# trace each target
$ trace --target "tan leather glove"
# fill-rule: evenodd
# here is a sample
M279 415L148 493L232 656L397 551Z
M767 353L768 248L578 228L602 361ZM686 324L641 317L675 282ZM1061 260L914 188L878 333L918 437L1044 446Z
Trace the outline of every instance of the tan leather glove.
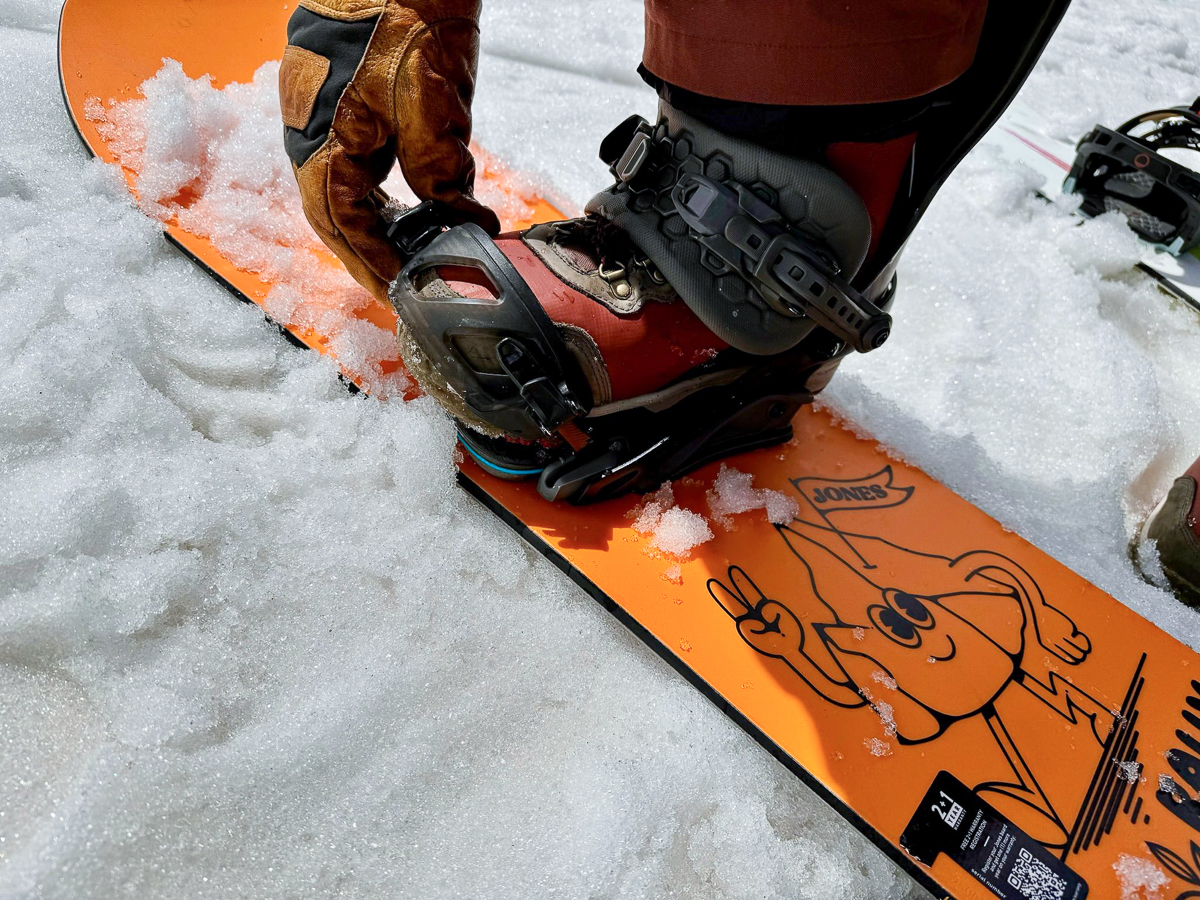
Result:
M294 164L306 216L322 240L338 255L355 279L386 303L388 285L400 271L401 259L386 238L381 211L388 198L379 188L398 159L409 187L423 200L437 200L494 234L500 230L496 215L473 198L475 164L468 147L479 40L478 21L482 0L302 0L287 26L289 42L280 69L280 94L287 151Z

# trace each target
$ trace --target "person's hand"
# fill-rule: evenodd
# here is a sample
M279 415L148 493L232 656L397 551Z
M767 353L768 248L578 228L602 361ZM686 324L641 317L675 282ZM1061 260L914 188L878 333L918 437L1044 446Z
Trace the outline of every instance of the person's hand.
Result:
M400 256L387 239L383 211L388 199L380 188L397 159L408 184L421 200L434 200L493 234L500 230L496 215L473 198L474 160L468 148L478 46L478 19L482 0L302 0L287 26L289 43L280 68L280 96L287 151L294 165L306 216L318 235L337 254L354 278L386 302L388 286L403 265Z

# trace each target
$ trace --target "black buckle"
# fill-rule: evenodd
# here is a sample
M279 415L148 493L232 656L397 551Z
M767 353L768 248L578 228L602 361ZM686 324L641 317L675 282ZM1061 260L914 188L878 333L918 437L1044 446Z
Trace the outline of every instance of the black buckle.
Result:
M632 115L619 125L602 141L599 155L601 160L608 164L613 175L619 183L627 184L639 173L651 155L653 148L653 130L647 121L640 116Z
M502 368L513 382L528 407L529 412L548 435L571 419L581 415L585 411L565 383L555 384L535 358L518 339L509 337L500 341L496 348L497 358Z
M453 215L434 201L425 201L403 212L387 227L386 236L398 250L405 263L422 250L435 238L455 223Z

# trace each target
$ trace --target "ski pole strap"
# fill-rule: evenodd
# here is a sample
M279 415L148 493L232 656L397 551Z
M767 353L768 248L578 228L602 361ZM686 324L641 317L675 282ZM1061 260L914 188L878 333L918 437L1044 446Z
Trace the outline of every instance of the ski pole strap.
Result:
M656 157L671 150L657 147L652 128L638 115L620 125L602 144L601 155L619 183L638 189L641 181L663 193L668 188L671 208L659 212L676 213L686 225L691 238L702 246L701 264L718 275L735 273L748 283L767 305L785 317L808 317L862 353L880 347L890 335L891 318L843 279L837 266L814 240L791 226L783 216L756 192L732 179L721 181L701 174L702 166L680 166L673 185L661 183L662 174L673 170Z

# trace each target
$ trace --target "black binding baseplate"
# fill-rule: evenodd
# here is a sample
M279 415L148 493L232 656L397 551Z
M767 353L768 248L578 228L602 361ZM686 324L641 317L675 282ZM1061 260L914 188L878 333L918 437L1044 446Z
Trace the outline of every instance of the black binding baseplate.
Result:
M1125 214L1132 229L1149 244L1177 256L1200 246L1200 174L1159 151L1175 149L1200 151L1200 97L1190 106L1155 110L1136 116L1114 130L1098 124L1078 141L1075 161L1063 185L1063 192L1081 196L1081 212L1094 217L1115 208ZM1150 130L1134 135L1133 131L1143 125L1151 125Z

